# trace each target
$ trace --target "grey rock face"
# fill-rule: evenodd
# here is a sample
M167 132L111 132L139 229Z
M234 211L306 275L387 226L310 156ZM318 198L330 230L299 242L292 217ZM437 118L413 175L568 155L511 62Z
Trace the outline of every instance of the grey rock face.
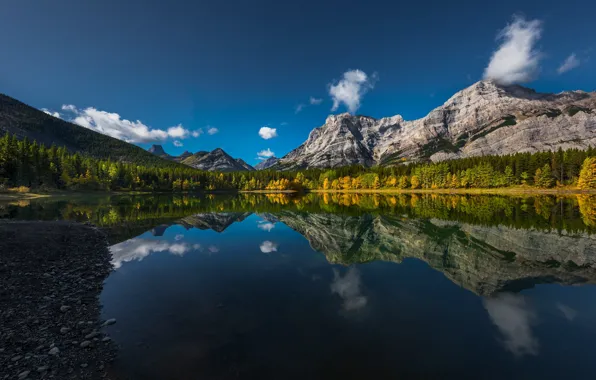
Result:
M441 106L435 109L423 118L406 122L400 115L379 119L363 116L354 116L347 113L329 116L324 125L313 130L303 144L283 157L276 167L283 169L314 167L335 167L356 164L367 166L424 160L440 161L447 159L486 155L500 155L521 152L532 152L574 148L583 149L596 144L596 92L571 91L558 94L544 94L519 86L502 86L490 81L480 81L454 95Z
M264 170L269 168L273 166L278 163L279 159L276 157L271 157L265 160L264 160L258 164L254 167L257 170Z
M201 170L210 171L226 172L255 170L252 167L241 160L236 160L220 148L218 148L208 153L204 152L198 152L195 154L182 161L182 163Z

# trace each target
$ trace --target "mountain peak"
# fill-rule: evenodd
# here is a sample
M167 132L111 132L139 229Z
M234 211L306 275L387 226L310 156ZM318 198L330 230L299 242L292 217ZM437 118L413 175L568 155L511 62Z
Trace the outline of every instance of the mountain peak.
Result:
M236 171L251 171L255 169L240 159L235 159L232 157L221 148L216 148L210 152L200 151L183 160L182 163L198 169L209 171L231 172Z
M162 146L157 144L153 144L148 150L148 152L158 156L168 156L168 155L164 150Z
M262 161L256 165L255 165L254 169L259 170L264 170L269 168L276 164L279 160L279 158L272 156Z

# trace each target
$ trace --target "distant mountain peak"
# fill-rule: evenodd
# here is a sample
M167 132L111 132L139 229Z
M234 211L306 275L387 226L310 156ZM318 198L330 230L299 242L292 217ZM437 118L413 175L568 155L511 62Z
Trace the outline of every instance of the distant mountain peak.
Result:
M161 156L168 155L163 148L162 145L157 144L153 144L147 151L158 156Z
M278 157L272 156L260 162L259 164L255 165L254 169L259 170L264 170L269 168L273 166L278 163L279 159Z
M210 171L232 172L235 171L251 171L255 169L240 159L235 159L221 148L216 148L210 152L200 151L184 159L182 163L201 170Z

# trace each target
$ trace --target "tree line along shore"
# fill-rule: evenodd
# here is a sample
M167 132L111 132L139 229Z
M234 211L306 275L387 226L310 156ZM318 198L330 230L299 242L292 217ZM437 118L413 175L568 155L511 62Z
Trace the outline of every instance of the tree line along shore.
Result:
M596 189L596 149L590 148L583 150L574 149L531 153L520 153L502 156L486 156L457 159L435 163L404 163L395 166L366 168L358 165L329 169L309 169L290 171L269 170L221 173L203 171L180 164L161 167L149 166L145 164L104 160L68 151L65 147L47 146L6 133L0 140L0 193L26 194L30 192L45 193L68 191L153 192L181 192L226 190L243 191L406 191L530 193L589 192Z

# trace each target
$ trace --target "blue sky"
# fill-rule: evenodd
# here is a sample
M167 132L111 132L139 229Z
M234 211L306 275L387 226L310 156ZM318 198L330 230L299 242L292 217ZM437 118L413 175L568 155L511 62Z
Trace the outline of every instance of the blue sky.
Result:
M147 147L153 142L161 143L169 154L220 148L255 165L258 151L269 149L280 157L303 142L312 128L322 125L327 115L349 110L375 117L401 114L407 119L420 118L457 91L482 78L493 56L507 39L495 39L505 26L515 24L514 14L521 15L524 22L516 35L529 50L519 63L524 74L532 70L531 76L513 79L539 91L596 90L596 22L596 4L591 1L546 2L542 1L458 2L322 1L113 1L40 0L36 1L3 1L0 12L0 91L38 108L44 108L93 127ZM333 112L332 86L336 86L335 96L341 100ZM566 71L559 73L558 69L573 54ZM265 130L266 140L258 134L264 125L277 131ZM351 69L351 80L338 84ZM73 105L76 112L61 109L63 105ZM359 86L354 102L353 84ZM129 129L139 132L131 135Z

